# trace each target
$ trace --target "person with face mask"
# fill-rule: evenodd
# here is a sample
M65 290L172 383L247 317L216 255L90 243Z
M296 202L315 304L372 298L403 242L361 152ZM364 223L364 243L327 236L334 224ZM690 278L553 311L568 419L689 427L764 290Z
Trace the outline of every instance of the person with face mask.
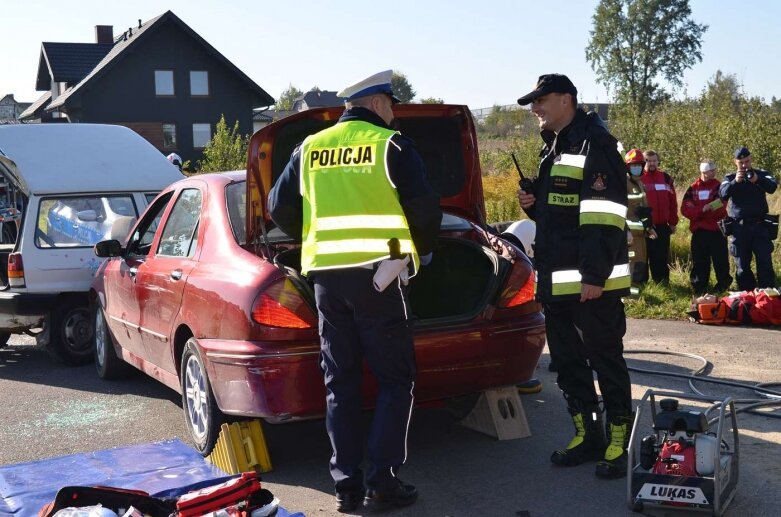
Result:
M644 186L640 179L645 165L645 160L642 150L635 148L626 153L625 160L630 173L627 177L627 189L628 201L627 218L630 270L632 277L632 283L637 286L647 283L648 278L648 271L646 239L656 239L656 233L651 218L651 209L648 204Z
M683 197L681 208L682 215L690 220L692 267L690 273L690 281L695 294L700 295L708 292L711 262L716 276L715 292L727 291L733 280L730 274L726 238L719 229L718 222L726 217L726 206L719 194L720 181L715 178L717 166L712 160L703 160L699 167L699 178L690 185Z

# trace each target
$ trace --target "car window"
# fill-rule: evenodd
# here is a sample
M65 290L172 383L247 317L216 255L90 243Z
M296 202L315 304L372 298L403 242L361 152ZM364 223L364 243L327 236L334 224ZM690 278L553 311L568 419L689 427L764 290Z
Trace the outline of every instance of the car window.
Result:
M200 216L202 201L201 191L197 189L185 189L181 193L173 207L164 227L157 250L157 255L179 257L192 257L197 243L197 229Z
M226 204L230 223L234 237L237 243L241 245L246 244L246 181L242 181L229 184L226 187Z
M128 256L146 256L149 252L156 232L165 210L173 195L171 191L162 196L146 210L145 214L133 233L128 243L127 252Z
M97 242L111 238L112 227L117 220L132 218L134 221L138 214L131 195L104 196L93 195L89 196L51 197L42 199L39 206L35 236L36 247L91 247Z
M145 194L147 204L151 204L153 200L157 197L157 194L152 194L149 193Z

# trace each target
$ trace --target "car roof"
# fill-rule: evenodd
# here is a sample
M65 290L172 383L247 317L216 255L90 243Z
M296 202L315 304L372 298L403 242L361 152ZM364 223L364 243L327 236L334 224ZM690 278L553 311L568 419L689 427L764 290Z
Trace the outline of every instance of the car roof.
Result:
M93 124L61 124L21 124L0 126L0 169L11 176L11 180L25 193L37 195L78 192L104 192L157 191L185 177L164 155L138 134L123 126Z

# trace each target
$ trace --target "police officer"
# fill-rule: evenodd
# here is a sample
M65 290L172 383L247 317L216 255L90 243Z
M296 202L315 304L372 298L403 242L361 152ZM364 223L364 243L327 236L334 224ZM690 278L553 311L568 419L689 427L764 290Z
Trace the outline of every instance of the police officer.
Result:
M651 218L652 209L648 204L644 186L640 178L645 165L645 160L642 150L635 148L626 153L625 159L629 172L627 179L628 204L627 217L628 235L630 270L633 285L644 285L648 279L648 267L646 239L656 239L656 233Z
M399 277L381 292L372 287L376 266L390 257L389 242L397 243L409 262L409 276L413 276L430 257L441 220L439 200L428 181L424 165L412 142L391 128L394 103L398 102L391 89L392 70L372 75L337 94L346 100L346 109L335 125L308 137L296 149L269 196L270 216L287 235L302 238L302 273L313 281L320 324L321 362L327 393L326 425L333 449L329 467L335 484L338 511L354 511L360 503L376 509L414 504L418 490L397 478L397 472L406 459L406 443L411 414L416 371L407 290ZM365 481L361 466L364 447L361 416L362 365L365 358L378 383L376 408L368 439L368 468Z
M544 144L539 171L531 192L519 191L519 204L537 224L535 255L538 276L537 297L545 306L547 339L552 359L558 367L558 384L564 394L576 431L575 436L566 447L553 453L550 461L559 466L573 466L589 461L597 461L596 476L610 478L625 476L627 463L627 446L632 418L630 378L622 352L626 321L621 296L629 294L630 278L625 230L627 209L626 166L617 149L617 143L596 113L577 110L577 89L565 75L556 74L539 76L535 89L517 100L522 105L532 104L531 111L537 116ZM599 401L594 386L592 371L596 372L607 415L610 439L606 442Z
M724 201L730 200L727 214L734 219L736 224L732 224L730 251L736 262L736 280L740 290L749 291L757 288L774 287L775 281L772 259L773 244L765 220L768 210L766 195L775 192L777 183L773 176L766 171L752 168L752 159L750 151L745 147L739 147L734 153L737 171L726 176L720 185L719 194ZM752 255L756 258L757 278L751 268Z

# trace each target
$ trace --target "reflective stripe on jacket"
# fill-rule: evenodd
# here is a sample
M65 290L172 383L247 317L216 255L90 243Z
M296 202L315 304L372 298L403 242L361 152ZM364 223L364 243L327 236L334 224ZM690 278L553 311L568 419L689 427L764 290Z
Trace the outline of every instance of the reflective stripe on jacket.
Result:
M413 256L411 277L418 271L419 260L397 192L387 173L386 154L390 138L397 132L362 121L340 122L305 139L301 149L300 186L303 204L302 255L302 274L312 271L367 265L390 257L388 241L393 238L399 239L401 253L407 253Z

